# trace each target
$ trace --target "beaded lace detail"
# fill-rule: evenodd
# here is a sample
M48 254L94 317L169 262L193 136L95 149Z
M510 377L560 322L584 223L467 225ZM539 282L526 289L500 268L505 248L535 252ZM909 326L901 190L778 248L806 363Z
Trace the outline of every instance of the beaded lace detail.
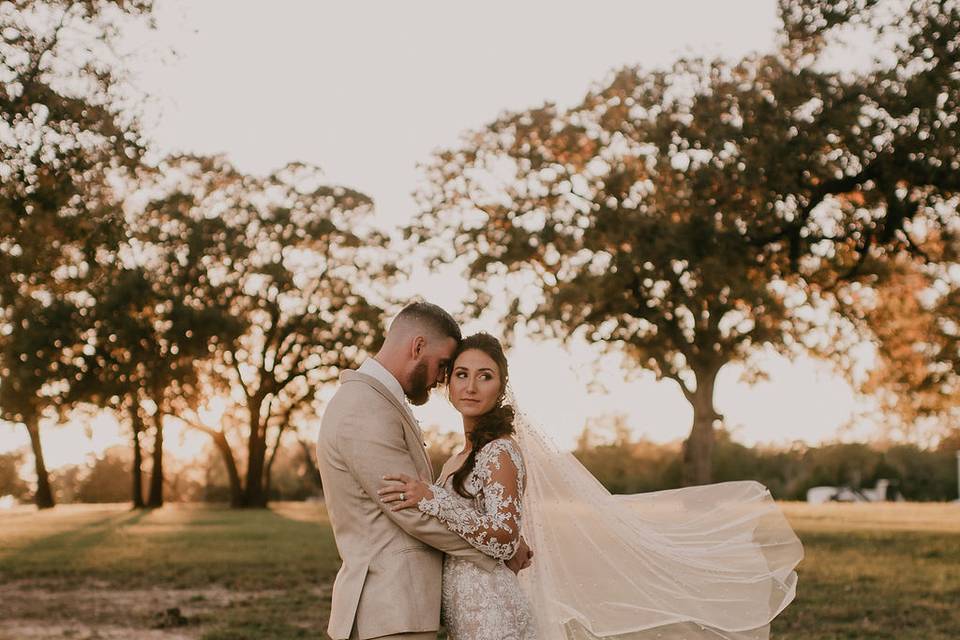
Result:
M518 447L512 440L498 439L487 444L478 452L474 468L464 481L464 488L473 498L465 498L453 489L452 479L448 478L443 486L433 485L434 498L421 500L418 505L419 510L436 517L482 552L503 561L513 557L519 543L522 514L521 500L526 480L526 470ZM471 561L447 555L444 562L443 585L443 616L450 640L535 640L535 632L527 598L520 587L517 577L502 562L491 572L485 571Z
M438 518L477 549L488 555L501 560L508 560L515 554L519 541L521 522L521 498L525 481L523 461L515 444L508 439L497 439L484 446L477 455L474 468L464 482L465 491L475 497L472 505L452 490L434 484L431 488L435 497L419 501L418 508L423 512Z

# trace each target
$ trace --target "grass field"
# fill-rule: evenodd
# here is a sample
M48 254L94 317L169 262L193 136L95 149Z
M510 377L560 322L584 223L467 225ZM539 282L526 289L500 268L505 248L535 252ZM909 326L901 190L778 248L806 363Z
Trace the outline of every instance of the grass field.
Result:
M244 639L325 638L329 592L339 561L321 504L281 503L266 511L235 511L207 506L174 505L152 512L132 512L124 505L64 506L42 513L26 507L0 512L0 640L46 638L97 639ZM960 636L960 505L809 505L785 503L783 507L805 545L797 599L774 623L772 637L779 640L890 639L944 640Z

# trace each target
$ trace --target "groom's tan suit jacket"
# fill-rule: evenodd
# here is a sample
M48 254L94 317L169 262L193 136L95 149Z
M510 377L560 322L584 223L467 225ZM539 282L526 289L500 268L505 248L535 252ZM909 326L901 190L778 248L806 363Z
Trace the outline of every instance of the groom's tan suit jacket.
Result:
M394 634L436 631L439 627L443 553L467 557L489 571L497 562L479 552L437 520L411 508L393 513L377 496L384 475L402 473L432 482L432 470L418 426L404 404L373 376L348 370L340 376L341 385L323 413L318 448L318 458L326 505L342 563L334 584L328 634L335 640L347 640L356 624L354 636L361 640Z

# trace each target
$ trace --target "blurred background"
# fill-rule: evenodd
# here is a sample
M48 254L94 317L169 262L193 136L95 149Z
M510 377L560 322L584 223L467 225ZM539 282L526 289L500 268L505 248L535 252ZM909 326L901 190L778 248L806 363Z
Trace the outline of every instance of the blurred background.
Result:
M464 3L129 0L0 0L0 639L226 640L323 637L338 560L314 458L320 418L342 372L375 353L391 318L412 299L436 302L458 316L466 334L485 329L507 341L515 403L613 492L633 493L730 480L755 479L768 487L805 546L796 600L771 623L778 640L948 640L960 629L960 509L958 505L960 354L960 125L960 3L956 0L549 1ZM417 411L436 467L462 444L459 417L440 392Z
M813 487L833 487L817 499L957 500L958 281L958 11L956 2L786 0L743 3L487 3L481 8L436 2L324 4L89 0L0 2L0 101L0 505L120 501L153 508L167 501L208 501L250 506L322 496L313 452L320 416L340 373L375 351L391 316L409 300L428 299L456 313L467 333L485 329L508 340L516 402L616 493L737 479L759 479L780 499L805 499ZM437 462L458 446L459 420L440 393L418 412Z

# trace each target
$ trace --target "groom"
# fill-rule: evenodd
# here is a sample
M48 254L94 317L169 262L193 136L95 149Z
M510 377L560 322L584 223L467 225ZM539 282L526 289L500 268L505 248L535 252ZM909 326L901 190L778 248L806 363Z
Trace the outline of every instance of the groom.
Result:
M430 390L444 381L446 369L462 335L453 317L436 305L420 301L406 306L392 322L383 345L375 357L365 361L358 370L342 372L341 385L324 412L318 446L318 459L328 513L342 563L334 584L328 633L334 640L382 638L435 639L439 624L443 553L466 557L485 570L492 570L497 562L474 548L439 521L414 509L391 511L376 494L385 473L402 473L430 481L434 478L423 438L407 401L419 406L427 402ZM529 550L521 539L521 547L508 565L515 572L529 563Z

